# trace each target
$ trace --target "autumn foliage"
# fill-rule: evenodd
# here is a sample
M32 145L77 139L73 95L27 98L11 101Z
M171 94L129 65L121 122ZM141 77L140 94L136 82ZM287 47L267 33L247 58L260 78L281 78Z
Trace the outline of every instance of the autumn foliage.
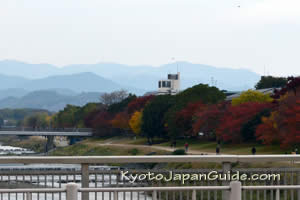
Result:
M257 128L256 133L257 138L265 144L279 143L283 147L288 147L300 143L300 87L298 87L289 91L282 96L278 102L278 106L272 113L271 117L262 119L264 123Z
M280 90L275 90L275 94L271 96L263 94L257 91L249 90L244 92L232 101L226 101L224 93L215 87L211 87L207 85L200 84L185 90L176 95L141 96L140 97L130 94L125 98L119 98L118 102L106 104L92 104L81 107L72 106L68 106L62 111L52 117L53 124L56 127L63 125L67 127L86 127L93 128L96 136L133 135L137 135L148 138L150 143L156 137L172 140L180 139L184 137L192 137L196 139L207 140L219 140L227 143L258 142L268 145L271 144L280 144L282 148L300 144L300 77L291 77L286 79L288 84Z
M128 130L130 129L129 124L129 117L130 117L128 113L126 112L119 112L121 113L117 113L115 116L111 121L112 126L115 128L124 130Z
M239 143L242 142L242 138L241 131L242 126L250 120L258 113L262 111L264 109L271 106L271 104L265 103L258 103L248 102L250 103L246 103L235 106L230 105L227 109L220 121L220 123L217 129L216 130L217 137L227 142Z
M130 114L134 113L135 111L139 111L145 107L146 103L147 103L152 99L153 99L154 96L152 95L147 96L139 97L130 102L127 107L127 112Z
M132 116L129 122L129 125L132 131L136 134L137 134L137 135L141 133L142 117L142 112L140 111L136 111Z
M193 118L197 110L201 110L204 109L205 105L200 100L199 102L191 103L190 103L184 108L176 114L175 122L179 131L185 135L192 135L193 133Z
M253 102L262 103L271 102L272 100L272 99L269 94L264 94L258 91L251 90L247 90L249 91L242 92L240 96L233 99L232 100L232 105L238 105L249 102Z
M228 103L222 102L223 103L207 105L201 109L197 110L194 117L195 121L193 124L193 135L197 136L199 132L204 133L204 137L205 136L209 138L215 137L215 131L218 126L219 126L220 122L220 121L225 113L227 108L229 105Z

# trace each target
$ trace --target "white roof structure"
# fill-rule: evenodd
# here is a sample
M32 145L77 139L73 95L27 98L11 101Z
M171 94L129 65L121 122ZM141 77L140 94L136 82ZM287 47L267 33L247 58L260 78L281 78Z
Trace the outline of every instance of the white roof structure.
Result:
M274 90L277 89L281 89L279 88L264 88L266 89L261 89L255 90L253 91L257 91L260 92L264 94L274 94ZM234 98L236 98L240 96L242 92L239 92L232 95L228 96L227 96L225 100L228 101L230 101Z

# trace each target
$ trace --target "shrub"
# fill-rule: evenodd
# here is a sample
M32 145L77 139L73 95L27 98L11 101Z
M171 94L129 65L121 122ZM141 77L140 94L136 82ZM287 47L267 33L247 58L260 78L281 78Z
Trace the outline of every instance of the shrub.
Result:
M173 151L172 154L175 155L186 155L185 150L183 149L177 149Z
M139 152L139 150L135 148L131 149L130 148L129 153L132 155L137 155Z

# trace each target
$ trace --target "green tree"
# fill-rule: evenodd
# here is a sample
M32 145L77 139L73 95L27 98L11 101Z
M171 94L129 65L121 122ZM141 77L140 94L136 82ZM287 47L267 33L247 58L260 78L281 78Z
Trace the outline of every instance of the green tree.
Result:
M50 120L49 122L49 117L47 113L36 113L38 114L34 114L30 116L27 116L24 120L24 125L28 127L37 128L45 128L49 127L50 123L49 125Z
M76 117L76 113L78 113L80 109L80 107L79 106L67 105L63 110L57 113L55 117L53 117L52 124L53 127L60 128L69 128L76 127L77 123L78 123L79 119L80 118Z
M270 96L269 94L264 94L258 91L250 90L246 90L248 91L242 92L240 96L232 99L232 105L234 106L249 102L253 102L262 103L271 102L273 100Z
M90 113L94 111L103 106L103 104L99 103L89 103L80 108L74 113L75 117L74 119L76 124L75 126L79 128L85 128L85 124L84 123L85 119L88 115Z
M165 122L164 118L165 114L168 110L174 103L174 96L167 95L163 95L161 96L157 96L152 99L145 107L143 111L142 121L142 125L141 129L143 133L147 136L149 142L151 143L153 138L156 136L159 137L165 137L166 135Z
M287 83L287 78L283 77L264 76L263 77L262 75L260 80L255 86L256 89L273 88L276 88L285 86Z

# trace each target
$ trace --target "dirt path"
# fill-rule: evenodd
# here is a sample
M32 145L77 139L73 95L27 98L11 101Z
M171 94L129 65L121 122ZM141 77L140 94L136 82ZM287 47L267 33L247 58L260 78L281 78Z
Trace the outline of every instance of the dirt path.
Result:
M159 146L151 145L152 146L147 145L143 145L125 144L121 144L113 143L107 142L109 143L99 143L96 145L101 146L115 146L122 147L139 148L149 148L155 150L161 150L165 151L172 152L176 149L175 148ZM215 155L214 153L210 153L196 150L189 149L188 154L195 155L202 155L200 154L209 155Z

